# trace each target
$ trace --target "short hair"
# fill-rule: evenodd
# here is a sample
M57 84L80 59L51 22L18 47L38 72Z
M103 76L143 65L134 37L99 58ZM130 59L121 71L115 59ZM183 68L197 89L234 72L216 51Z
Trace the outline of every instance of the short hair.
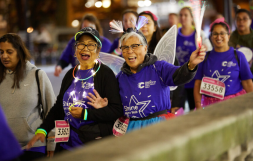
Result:
M251 17L251 13L247 10L245 9L240 9L236 11L236 16L240 13L244 13L248 14L249 18L252 19Z
M124 15L128 13L131 13L135 15L137 19L138 17L138 13L136 11L129 9L125 10L122 12L122 19Z
M172 16L173 15L177 17L178 17L178 14L174 13L169 13L168 16Z
M130 33L126 33L123 35L122 36L120 39L120 46L121 46L123 41L125 41L131 37L137 37L141 43L145 46L149 46L148 45L144 39L144 37L143 37L137 33L135 32L128 32Z

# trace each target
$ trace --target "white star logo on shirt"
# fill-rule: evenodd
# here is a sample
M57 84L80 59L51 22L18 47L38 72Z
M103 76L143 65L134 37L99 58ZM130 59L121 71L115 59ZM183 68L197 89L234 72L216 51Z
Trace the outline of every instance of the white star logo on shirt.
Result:
M139 109L139 114L140 114L142 118L147 116L144 114L144 111L151 101L152 100L150 100L139 102L133 94L130 99L129 106L130 108L131 106L131 102L133 101L135 105L136 106L140 106L142 107L137 109Z
M213 77L215 74L218 80L223 79L220 81L224 83L229 77L230 79L230 75L220 75L219 71L217 70L213 73L212 77L215 78Z
M184 62L185 55L186 57L189 53L187 51L183 51L181 47L179 46L177 49L176 55L178 58L180 62Z

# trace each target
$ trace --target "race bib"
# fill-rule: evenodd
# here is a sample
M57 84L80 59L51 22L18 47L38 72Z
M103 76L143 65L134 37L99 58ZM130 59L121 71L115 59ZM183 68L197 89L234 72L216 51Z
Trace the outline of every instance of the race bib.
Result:
M114 136L118 137L124 135L126 132L128 127L129 121L130 119L128 117L122 116L124 117L119 117L121 118L117 119L113 127L113 132Z
M220 99L224 99L225 91L225 84L222 82L216 79L208 77L203 77L200 89L200 93L203 94L213 97Z
M59 121L55 121L55 141L56 143L61 142L68 142L70 134L70 127L68 122L64 120L57 120Z

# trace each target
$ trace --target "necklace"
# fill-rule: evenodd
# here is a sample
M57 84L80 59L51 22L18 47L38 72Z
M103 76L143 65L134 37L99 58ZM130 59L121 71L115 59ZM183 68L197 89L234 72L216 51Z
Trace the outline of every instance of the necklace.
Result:
M94 73L88 77L83 79L76 78L74 74L74 72L76 68L78 65L76 65L73 71L73 77L74 79L83 81L88 79L92 77L97 73L100 68L101 64L100 60L99 62L99 66L95 73Z

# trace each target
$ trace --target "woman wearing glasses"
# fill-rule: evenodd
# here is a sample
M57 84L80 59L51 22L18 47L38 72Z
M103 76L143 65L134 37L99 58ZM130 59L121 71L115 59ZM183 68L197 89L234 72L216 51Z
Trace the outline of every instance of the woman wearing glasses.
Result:
M148 125L156 123L171 116L167 112L170 108L170 90L169 86L180 85L187 83L194 77L197 69L197 65L204 60L205 54L205 48L198 49L192 53L189 61L180 67L175 66L164 61L157 61L157 57L152 54L147 54L148 44L146 39L142 32L129 28L120 39L121 44L121 48L125 61L120 72L117 77L119 84L121 100L123 105L125 116L130 117L130 121L128 127L127 132L144 127Z
M75 55L79 62L79 64L73 68L69 70L63 79L60 92L57 98L56 104L52 108L48 115L40 127L42 131L47 132L54 128L55 124L55 120L62 120L66 122L70 125L70 135L67 142L62 142L56 146L56 152L73 148L81 145L93 140L99 139L112 134L113 121L123 115L122 104L120 99L118 83L112 70L103 64L98 60L99 54L102 44L100 40L98 31L90 27L85 27L75 34ZM38 140L44 141L45 136L37 130L37 133L33 139L28 143L28 148Z
M214 48L212 51L208 52L204 61L200 64L195 78L196 78L194 89L194 95L196 107L197 109L204 107L213 103L222 101L231 98L235 97L239 95L253 91L252 76L248 65L245 56L240 52L231 47L228 46L228 43L230 35L230 29L228 24L224 20L224 18L221 18L214 21L210 26L211 36L211 40L213 44Z

